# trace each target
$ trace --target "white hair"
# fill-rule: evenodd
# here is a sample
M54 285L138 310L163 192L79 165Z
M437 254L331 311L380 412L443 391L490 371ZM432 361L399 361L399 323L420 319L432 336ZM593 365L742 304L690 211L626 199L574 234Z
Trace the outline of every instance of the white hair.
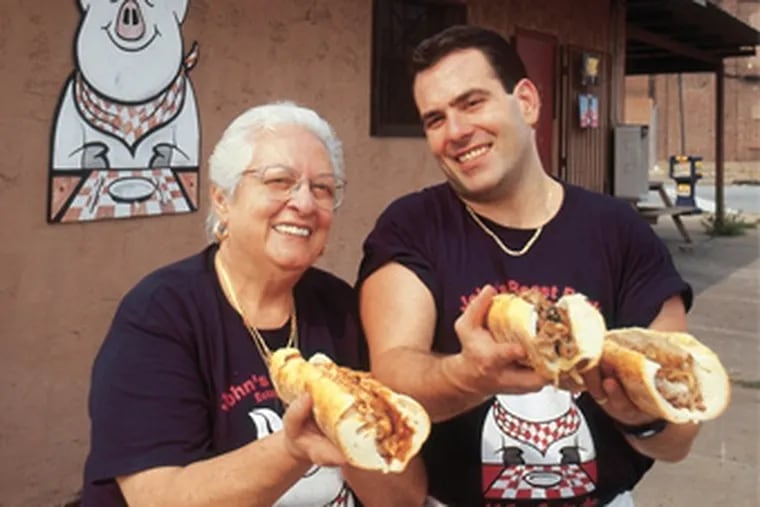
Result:
M213 150L209 158L209 181L224 192L226 196L232 196L243 172L247 169L253 158L257 145L256 134L260 132L271 132L279 125L293 125L303 127L317 137L328 151L334 175L339 179L345 181L344 163L342 145L331 125L313 110L296 104L290 101L280 101L253 107L247 110L234 119L225 130ZM213 241L219 224L219 218L212 204L206 219L206 233L209 240Z

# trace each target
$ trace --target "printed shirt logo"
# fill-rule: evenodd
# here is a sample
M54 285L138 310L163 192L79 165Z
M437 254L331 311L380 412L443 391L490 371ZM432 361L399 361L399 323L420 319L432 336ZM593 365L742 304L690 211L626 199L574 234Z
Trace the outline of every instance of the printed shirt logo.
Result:
M595 485L590 476L590 472L596 475L596 466L591 470L587 467L575 464L568 465L518 465L502 470L498 477L487 478L490 484L486 497L491 499L498 498L521 500L534 499L543 499L550 500L579 497L595 490ZM594 501L590 499L579 505L595 505Z
M578 292L575 288L568 286L563 287L555 285L529 285L523 284L513 279L510 279L503 283L493 284L498 293L519 293L526 290L536 290L551 301L558 301L562 296L574 294ZM464 311L467 306L477 295L480 291L480 286L471 293L460 296L460 311ZM599 308L599 302L588 300L594 307Z
M506 505L518 500L546 500L565 501L567 505L594 505L595 499L586 497L596 490L597 470L596 453L589 428L582 413L575 404L570 393L547 386L541 392L524 395L497 395L484 422L481 445L482 455L482 483L484 499L494 501L492 505Z
M220 395L221 399L221 403L220 407L225 413L234 407L241 401L247 397L252 397L255 403L260 403L277 397L276 391L272 387L271 381L264 375L257 375L253 373L250 378L239 384L232 384Z
M321 505L325 507L354 507L354 499L344 481L340 468L336 467L322 467L314 465L310 468L302 478L283 494L272 507L293 507L307 505ZM283 425L282 419L276 412L269 408L262 407L251 410L248 414L256 429L256 439L263 438L282 429Z
M497 401L493 405L495 421L503 433L518 441L537 448L542 454L546 453L549 445L564 437L575 434L580 427L581 417L578 409L573 405L568 412L555 420L539 422L532 422L510 413Z

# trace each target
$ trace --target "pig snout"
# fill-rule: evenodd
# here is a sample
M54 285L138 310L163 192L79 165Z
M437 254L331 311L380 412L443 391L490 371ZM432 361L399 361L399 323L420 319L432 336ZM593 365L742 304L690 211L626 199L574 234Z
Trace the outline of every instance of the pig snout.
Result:
M134 0L125 0L117 13L116 32L119 37L125 40L132 41L140 39L146 33L146 28L142 13L139 4Z

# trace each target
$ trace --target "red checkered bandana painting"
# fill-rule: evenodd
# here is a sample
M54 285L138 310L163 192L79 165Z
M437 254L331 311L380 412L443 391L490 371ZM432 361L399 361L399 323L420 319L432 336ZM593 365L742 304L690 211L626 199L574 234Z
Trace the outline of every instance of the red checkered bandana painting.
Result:
M148 2L144 0L90 0L87 9L82 9L75 41L75 65L71 76L65 84L55 115L51 147L47 219L52 223L128 218L192 212L198 209L199 189L200 128L196 101L189 73L198 60L198 46L194 43L186 55L183 48L182 25L189 7L189 0L174 0L170 2Z
M481 445L483 494L486 500L503 500L507 505L510 501L525 500L553 500L582 498L595 491L597 478L596 453L589 427L570 393L547 386L541 392L525 395L498 395L488 413L483 427Z
M131 147L151 132L165 125L177 116L184 102L187 86L185 69L182 68L173 83L156 97L140 104L125 104L112 101L108 98L101 95L83 79L81 73L77 73L74 78L75 101L79 111L82 115L92 126L119 138L126 144ZM195 60L191 52L190 59ZM197 45L193 49L197 52Z

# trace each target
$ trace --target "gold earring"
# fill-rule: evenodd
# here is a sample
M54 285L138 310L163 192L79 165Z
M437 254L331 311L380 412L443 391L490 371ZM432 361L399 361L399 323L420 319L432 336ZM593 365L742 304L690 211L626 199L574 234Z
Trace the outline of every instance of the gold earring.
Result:
M220 244L229 237L229 231L226 223L219 221L216 225L214 229L214 236L218 244Z

